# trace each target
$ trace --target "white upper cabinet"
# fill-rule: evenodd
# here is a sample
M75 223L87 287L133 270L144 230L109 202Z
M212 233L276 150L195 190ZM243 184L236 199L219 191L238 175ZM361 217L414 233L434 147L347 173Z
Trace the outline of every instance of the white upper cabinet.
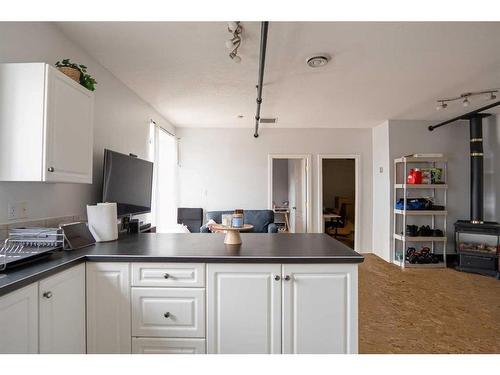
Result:
M94 94L50 65L43 63L14 63L12 64L0 64L0 181L35 181L81 183L92 183L93 118Z
M39 282L39 353L44 354L86 354L85 334L86 330L85 317L85 264L81 264L49 277Z

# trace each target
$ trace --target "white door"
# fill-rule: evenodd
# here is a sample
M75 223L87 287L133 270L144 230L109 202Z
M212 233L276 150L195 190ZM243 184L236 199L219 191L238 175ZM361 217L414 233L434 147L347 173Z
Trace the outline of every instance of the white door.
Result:
M288 185L289 191L288 191L290 206L290 231L293 233L303 233L307 232L306 221L306 163L306 159L288 159Z
M130 264L115 262L87 262L86 266L87 304L87 352L98 354L131 353L131 329L130 298Z
M181 338L138 338L134 337L132 340L132 353L135 354L206 354L205 343L205 339Z
M43 354L64 354L68 353L79 354L86 354L85 330L85 264L81 264L47 278L39 282L39 351Z
M302 353L316 354L327 353L357 353L358 349L357 336L357 265L333 264L285 264L283 268L283 354Z
M242 354L269 353L281 353L281 264L207 264L207 350L209 354L220 353L225 354L238 353Z
M0 354L9 353L33 354L38 352L38 283L33 284L0 297Z
M58 182L92 183L93 125L93 96L92 92L77 84L69 78L52 67L47 65L46 121L43 175L45 181Z

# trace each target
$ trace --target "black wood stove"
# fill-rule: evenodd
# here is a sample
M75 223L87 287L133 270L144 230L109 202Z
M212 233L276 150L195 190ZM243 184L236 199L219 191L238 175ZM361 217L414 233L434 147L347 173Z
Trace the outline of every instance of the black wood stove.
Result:
M458 220L455 224L455 248L458 255L458 270L477 273L496 277L500 279L499 266L500 240L500 223L484 221L483 154L482 119L491 115L478 113L486 107L429 128L430 130L459 119L469 120L470 128L470 220ZM487 108L500 104L499 102L492 105Z

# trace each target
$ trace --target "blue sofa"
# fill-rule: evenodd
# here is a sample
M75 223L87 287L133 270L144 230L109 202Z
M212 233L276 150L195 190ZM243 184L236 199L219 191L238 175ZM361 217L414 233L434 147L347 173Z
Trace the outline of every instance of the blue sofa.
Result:
M274 224L274 212L271 210L244 210L244 223L253 225L254 227L251 232L256 233L278 233L278 228L276 224ZM232 214L234 211L210 211L206 213L206 222L212 219L217 223L222 223L222 214ZM200 233L210 233L209 228L204 224L200 229Z

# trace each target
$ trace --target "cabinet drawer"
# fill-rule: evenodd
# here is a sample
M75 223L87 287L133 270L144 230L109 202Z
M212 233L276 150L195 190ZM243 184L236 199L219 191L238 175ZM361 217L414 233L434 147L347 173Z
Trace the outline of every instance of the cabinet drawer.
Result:
M135 354L206 354L206 346L205 339L187 338L138 338L134 337L132 340L132 353Z
M205 265L202 263L132 263L132 286L154 286L177 287L205 287Z
M132 336L161 337L197 337L201 338L205 337L205 290L200 288L132 288Z

